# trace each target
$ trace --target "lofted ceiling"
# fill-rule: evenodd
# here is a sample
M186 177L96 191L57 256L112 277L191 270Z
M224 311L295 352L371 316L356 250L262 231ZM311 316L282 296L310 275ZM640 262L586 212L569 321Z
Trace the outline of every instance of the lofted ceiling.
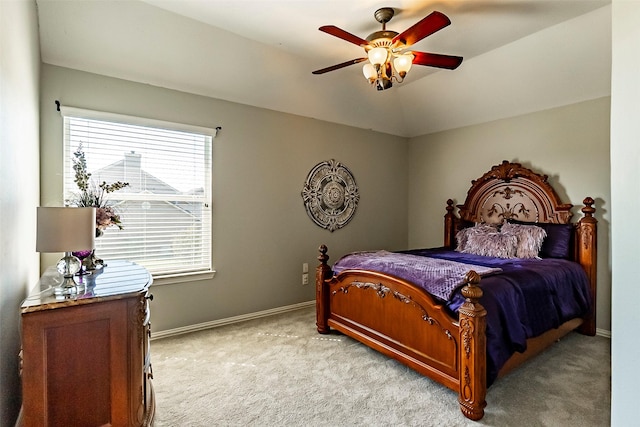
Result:
M46 63L343 124L409 137L607 95L610 82L610 17L609 0L273 0L37 0L42 60ZM465 62L455 71L414 66L404 82L379 93L363 77L359 64L321 75L311 75L311 71L363 56L362 48L317 30L322 25L335 25L362 38L382 28L372 15L379 7L394 7L395 15L386 28L401 32L436 9L449 17L453 24L413 45L416 50L462 56Z

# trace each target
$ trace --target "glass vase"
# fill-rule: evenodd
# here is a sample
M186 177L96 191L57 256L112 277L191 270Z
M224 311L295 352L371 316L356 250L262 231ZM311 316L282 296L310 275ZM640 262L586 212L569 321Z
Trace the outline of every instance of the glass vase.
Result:
M81 268L76 275L84 275L88 274L87 269L87 264L85 263L85 259L89 257L92 254L93 250L86 250L82 251L75 251L71 253L81 261Z

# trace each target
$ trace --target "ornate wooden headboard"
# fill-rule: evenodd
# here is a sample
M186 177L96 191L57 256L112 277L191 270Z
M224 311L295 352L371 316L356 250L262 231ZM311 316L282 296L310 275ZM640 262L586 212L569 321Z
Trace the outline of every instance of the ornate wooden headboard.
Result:
M511 163L505 160L499 165L494 166L480 178L473 181L464 204L458 205L460 218L469 222L501 223L508 219L516 219L522 221L535 222L567 223L571 220L573 204L563 204L555 191L547 181L548 176L535 173L518 163Z
M445 220L444 246L452 249L456 247L455 234L461 229L479 222L490 223L501 223L509 219L531 222L567 224L571 222L573 204L562 203L556 192L548 182L548 177L534 172L518 163L512 163L505 160L500 164L494 166L480 178L473 180L464 204L456 205L460 212L456 216L453 199L447 201ZM595 302L596 286L597 221L593 216L595 212L594 201L590 196L583 200L584 205L582 209L583 217L574 226L572 259L581 264L589 277L593 297ZM594 307L591 321L585 333L595 334L595 307Z

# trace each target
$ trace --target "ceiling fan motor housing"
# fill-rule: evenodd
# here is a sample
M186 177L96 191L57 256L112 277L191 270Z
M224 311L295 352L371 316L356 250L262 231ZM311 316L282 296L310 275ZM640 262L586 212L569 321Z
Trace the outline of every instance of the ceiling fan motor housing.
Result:
M391 20L395 13L394 9L389 7L381 8L375 11L374 16L377 21L381 23L383 27L381 31L377 31L369 35L366 39L370 44L365 47L366 52L372 48L380 47L392 48L392 39L400 33L386 30L386 23Z
M369 46L365 46L365 49L373 47L383 47L392 48L392 39L400 33L393 31L382 30L372 33L365 39L369 42Z

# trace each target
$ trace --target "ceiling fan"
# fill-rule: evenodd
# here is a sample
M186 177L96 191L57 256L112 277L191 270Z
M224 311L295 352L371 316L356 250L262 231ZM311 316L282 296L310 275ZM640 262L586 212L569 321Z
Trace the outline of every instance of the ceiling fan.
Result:
M436 10L400 34L386 29L386 23L390 21L395 12L393 8L385 7L377 10L374 14L376 20L382 24L382 30L373 33L363 39L333 25L321 26L319 30L364 48L368 56L351 60L315 71L312 74L322 74L369 60L362 69L365 76L378 90L384 90L392 87L392 80L399 82L403 81L412 64L449 69L455 69L462 63L463 57L414 51L405 51L408 47L449 25L451 21L442 13Z

